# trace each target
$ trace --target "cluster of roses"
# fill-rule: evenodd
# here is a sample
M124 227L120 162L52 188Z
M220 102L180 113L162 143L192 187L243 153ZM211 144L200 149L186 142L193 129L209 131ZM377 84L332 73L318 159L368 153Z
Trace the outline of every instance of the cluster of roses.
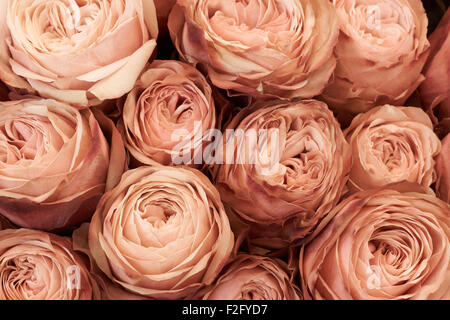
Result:
M0 299L450 299L450 10L431 36L427 38L427 17L421 0L242 0L1 0L0 9L0 105ZM188 162L181 166L173 162L181 142L191 161L207 148L205 133L212 129L250 131L277 129L278 135L270 138L271 152L278 155L275 166L257 152L254 163L234 161L268 143L268 137L257 135L243 144L226 141L219 146L233 151L231 161L207 164ZM156 51L172 45L179 60L156 60Z

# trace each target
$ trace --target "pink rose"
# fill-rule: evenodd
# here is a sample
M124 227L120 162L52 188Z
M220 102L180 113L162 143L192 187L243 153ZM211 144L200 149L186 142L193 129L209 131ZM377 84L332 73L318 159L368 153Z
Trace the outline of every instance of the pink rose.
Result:
M436 189L437 193L440 198L450 204L450 133L442 141L442 151L438 157L436 161L437 179L436 185Z

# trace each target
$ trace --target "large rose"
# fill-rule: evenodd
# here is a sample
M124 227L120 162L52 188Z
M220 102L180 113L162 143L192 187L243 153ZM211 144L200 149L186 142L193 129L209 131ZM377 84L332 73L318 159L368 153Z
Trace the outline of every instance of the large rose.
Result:
M341 202L333 211L334 217L312 242L301 248L300 257L300 275L303 293L307 299L361 299L365 300L380 299L450 299L450 206L433 196L414 192L400 192L392 190L369 190L357 193Z
M158 29L156 15L153 0L63 0L59 1L51 0L2 0L0 6L0 78L10 86L38 93L42 96L52 98L82 107L99 103L103 100L117 98L131 90L138 76L151 56L156 44Z
M94 278L89 271L89 263L85 256L73 250L70 239L39 231L22 229L0 231L0 300L91 300L100 298L100 290Z
M249 224L254 232L251 236L256 243L270 247L281 247L292 241L301 239L312 233L327 215L340 198L346 184L351 164L351 152L338 123L331 112L324 103L312 100L298 102L278 102L258 103L249 108L245 108L233 119L225 132L235 131L233 135L225 134L225 142L223 162L216 167L215 182L224 202L230 210L245 222Z
M311 98L321 93L328 82L336 64L333 52L339 34L337 16L332 4L327 1L289 0L252 0L246 1L226 0L178 0L169 17L169 30L175 46L183 59L193 64L202 64L207 70L208 74L215 86L228 90L231 95L235 92L248 94L256 97Z
M439 139L433 131L433 126L431 120L422 109L411 107L397 107L386 105L372 109L366 113L358 115L344 133L353 150L353 163L349 182L350 188L354 191L369 189L403 181L419 184L427 188L436 180L435 165L435 160L441 149L441 144Z
M128 291L117 295L112 294L114 290L106 290L110 298L124 298L132 296L161 299L178 299L191 297L201 288L212 283L229 258L235 240L218 193L214 187L202 173L194 169L157 166L151 167L144 166L127 172L123 176L121 182L112 190L104 195L92 220L89 231L89 246L93 257L98 266L110 280Z
M103 193L117 183L125 166L125 151L119 134L116 130L111 133L111 146L107 141L98 120L106 130L114 130L113 124L100 113L96 111L97 119L89 109L80 111L70 106L51 100L21 100L23 101L0 102L0 214L6 217L15 224L23 227L55 231L71 227L90 218L94 212L96 205Z
M341 32L336 50L338 62L333 79L321 97L337 112L342 122L348 122L352 115L366 111L373 107L386 104L403 105L407 99L417 88L424 78L421 72L429 52L429 43L427 39L427 27L428 21L421 0L333 0L338 14Z
M450 132L450 42L450 8L441 21L438 27L429 38L431 45L431 53L423 71L426 79L421 85L419 89L422 102L424 109L428 111L434 122L439 125L438 131L444 136Z
M178 61L154 61L146 71L141 75L134 88L129 94L124 105L122 117L119 121L118 127L124 137L127 148L137 163L151 165L158 162L165 165L178 164L200 165L203 161L202 157L205 132L210 129L214 129L216 125L216 113L211 88L201 73L193 67Z
M437 179L436 186L436 190L439 197L446 202L450 203L450 132L442 141L442 151L438 157L436 161Z
M280 260L254 255L240 254L225 268L214 284L204 289L201 293L202 299L207 300L301 300L301 294L296 286L290 278L286 263Z

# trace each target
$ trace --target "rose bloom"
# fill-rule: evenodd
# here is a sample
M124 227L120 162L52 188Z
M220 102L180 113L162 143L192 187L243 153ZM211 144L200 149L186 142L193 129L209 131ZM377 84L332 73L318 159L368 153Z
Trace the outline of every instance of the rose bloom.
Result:
M339 34L337 16L332 4L327 1L289 0L253 0L245 1L227 0L179 0L170 13L168 25L172 40L182 59L195 65L200 63L207 71L208 75L215 86L228 90L230 94L243 93L256 97L311 98L321 93L332 75L336 62L333 52Z
M111 281L125 289L121 294L114 289L106 290L108 297L114 299L144 298L167 299L179 299L192 297L203 286L211 284L228 260L234 243L234 238L218 192L201 172L194 169L157 166L151 167L143 166L125 173L120 182L115 188L104 195L92 220L89 231L89 246L93 257L98 266Z
M353 163L349 183L351 190L356 191L378 187L398 182L405 181L419 184L427 188L436 180L435 160L441 149L441 144L439 139L433 131L433 126L431 120L422 109L414 107L397 107L386 105L371 109L366 113L358 115L344 132L353 150Z
M427 29L428 21L421 0L333 0L339 19L341 33L336 48L336 52L338 63L332 80L321 97L336 111L341 122L348 123L352 116L358 113L366 111L373 107L386 104L403 105L407 99L417 88L424 78L421 72L429 52L429 43L427 39Z
M56 231L69 228L91 217L100 198L106 189L111 188L118 180L125 167L125 151L118 132L112 137L111 147L110 147L93 112L86 110L80 111L68 105L51 100L29 100L0 102L0 213L16 225L29 228ZM98 116L100 121L109 121L111 127L110 121Z
M450 204L450 133L442 140L442 151L438 157L436 161L437 179L436 185L436 189L437 193L440 198Z
M52 98L82 107L98 104L103 100L121 97L133 88L135 82L155 48L158 29L155 8L152 0L91 0L87 1L73 0L50 1L46 0L2 0L0 6L0 79L12 87L38 92L40 96Z
M423 106L436 124L440 123L437 131L442 132L442 136L447 135L450 131L450 41L450 8L441 21L437 28L429 38L431 45L431 53L423 71L426 78L424 82L420 86L419 90Z
M0 300L91 300L100 298L100 290L95 280L88 270L89 266L88 260L81 254L73 250L70 239L41 231L22 229L9 229L0 231Z
M203 75L196 69L186 64L176 61L165 60L163 61L154 61L150 66L140 77L134 89L129 93L123 108L123 113L118 125L131 155L140 164L152 165L158 162L165 165L171 164L178 159L186 164L194 165L194 158L199 157L202 161L203 141L205 131L216 128L216 114L211 89ZM184 161L180 155L181 150L188 156Z
M393 190L373 189L357 193L342 201L333 211L334 217L312 242L302 247L300 253L300 274L302 289L305 299L361 300L392 299L450 299L450 206L433 196L414 192L400 192Z
M223 201L234 215L250 225L254 232L251 236L256 243L262 246L274 248L286 246L290 242L301 239L312 233L318 225L325 222L327 214L340 198L348 179L348 175L351 165L351 149L346 141L338 123L331 112L324 103L313 100L295 102L278 102L258 103L249 108L244 108L230 123L226 130L235 129L235 135L232 140L226 135L224 163L216 166L214 179Z
M219 278L210 286L204 289L201 294L203 300L301 300L301 294L298 288L290 279L286 263L278 259L273 259L261 256L244 254L239 254L229 265L225 267Z

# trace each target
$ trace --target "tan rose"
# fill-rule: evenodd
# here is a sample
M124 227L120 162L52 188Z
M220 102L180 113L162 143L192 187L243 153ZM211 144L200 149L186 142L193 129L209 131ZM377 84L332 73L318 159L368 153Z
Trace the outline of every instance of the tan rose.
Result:
M109 279L126 290L118 294L116 288L106 294L113 299L136 298L179 299L192 297L203 286L211 284L228 260L233 246L234 240L219 194L203 174L194 169L157 166L151 167L144 166L127 172L123 175L121 182L112 190L106 193L100 202L91 223L89 233L89 246L93 257L98 266Z
M39 231L23 229L12 230L12 229L0 231L0 300L91 300L100 298L100 290L95 280L88 270L89 266L85 257L79 253L74 251L70 239Z
M407 99L417 88L424 78L421 72L429 52L429 43L427 39L427 16L420 0L332 0L338 14L341 33L335 50L338 62L333 79L321 97L336 111L341 122L350 122L352 116L358 113L366 111L373 107L386 104L403 105Z
M102 194L117 183L125 166L125 151L118 131L111 133L111 147L105 137L98 121L108 130L107 126L113 127L111 121L97 111L97 119L89 109L80 111L68 105L50 100L21 100L23 101L0 102L0 214L19 226L50 231L57 231L69 228L89 219L95 210L96 205Z
M153 0L63 0L59 1L37 0L2 0L0 6L0 79L12 87L26 89L31 92L38 92L40 96L52 98L82 107L97 104L104 100L118 98L132 89L137 78L155 49L158 30L156 14Z
M245 108L234 118L226 130L234 130L234 136L226 136L224 163L216 166L215 182L223 200L232 213L250 225L253 232L251 236L254 242L266 247L283 247L293 241L299 240L311 234L321 223L325 223L327 214L338 201L346 185L351 164L351 152L338 123L331 112L324 103L313 100L287 103L275 101L256 104L249 108Z
M257 0L241 1L231 0L227 1L215 0L179 0L171 12L168 24L173 42L182 59L195 65L200 64L207 68L208 75L215 86L228 90L230 95L236 92L251 95L256 97L303 98L311 98L321 93L332 75L336 62L333 52L338 36L338 23L335 10L329 1L289 0Z
M298 288L291 280L288 272L286 263L278 259L273 259L261 256L244 254L239 254L229 265L225 267L220 277L216 280L214 284L204 289L201 293L203 300L301 300L301 294Z
M173 164L177 159L185 163L175 163L195 165L195 158L199 158L198 165L204 161L202 157L205 131L216 128L216 114L211 89L203 75L196 69L182 62L170 61L154 61L146 71L141 75L134 89L129 93L123 108L123 113L118 125L126 143L127 148L133 158L140 164L152 165L158 162L165 165ZM188 155L188 159L182 159L181 151Z
M436 173L434 169L436 156L441 152L441 144L433 129L432 122L422 109L414 107L397 107L387 105L374 108L366 113L358 115L344 132L348 141L352 147L353 153L353 164L350 176L349 185L351 190L356 191L379 187L393 183L404 181L418 184L428 188L436 179Z
M332 212L333 218L314 240L300 249L300 275L303 293L306 299L331 299L336 300L349 299L362 300L389 299L450 299L450 206L433 196L414 192L401 193L393 190L377 190L373 189L355 194L341 202Z
M438 157L436 161L437 179L436 185L436 189L437 193L440 198L450 204L450 133L442 140L442 151Z

